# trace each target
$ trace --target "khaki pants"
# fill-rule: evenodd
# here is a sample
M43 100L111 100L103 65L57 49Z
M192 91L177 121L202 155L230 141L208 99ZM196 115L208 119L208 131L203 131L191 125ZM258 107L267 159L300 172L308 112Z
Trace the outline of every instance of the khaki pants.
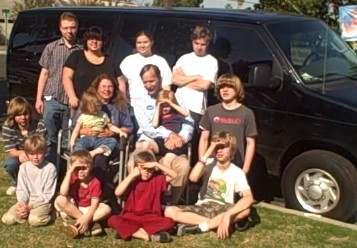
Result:
M28 217L28 221L31 226L41 226L46 225L50 222L52 215L51 216L52 210L52 205L50 204L44 204L30 210ZM8 225L12 225L18 223L23 223L27 220L19 218L16 214L16 210L18 206L18 203L17 203L11 207L3 216L2 218L2 222Z

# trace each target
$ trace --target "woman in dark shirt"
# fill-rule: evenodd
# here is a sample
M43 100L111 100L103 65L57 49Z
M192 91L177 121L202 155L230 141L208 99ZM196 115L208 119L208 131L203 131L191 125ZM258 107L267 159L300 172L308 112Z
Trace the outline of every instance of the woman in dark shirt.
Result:
M84 91L88 89L92 81L99 75L104 73L117 79L119 84L120 77L122 74L118 66L115 66L114 60L104 55L104 36L101 28L97 27L92 27L84 33L83 40L84 44L83 46L84 50L79 50L72 53L67 60L64 66L62 78L64 88L69 98L69 106L73 108L78 107L79 100L81 97Z

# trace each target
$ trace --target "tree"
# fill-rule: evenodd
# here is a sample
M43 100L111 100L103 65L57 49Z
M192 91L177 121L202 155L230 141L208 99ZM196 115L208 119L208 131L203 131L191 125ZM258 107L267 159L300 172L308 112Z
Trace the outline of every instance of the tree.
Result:
M19 0L15 1L11 10L12 10L12 17L15 18L17 17L18 13L24 10L32 8L44 7L53 6L56 1L54 0Z
M154 0L153 4L151 5L156 6L173 7L199 7L199 0Z
M264 11L277 12L288 12L302 14L315 17L322 19L326 18L327 11L327 7L329 3L334 3L338 5L343 5L343 1L339 0L260 0L260 5L256 7ZM357 0L352 0L348 2L351 4L356 4Z

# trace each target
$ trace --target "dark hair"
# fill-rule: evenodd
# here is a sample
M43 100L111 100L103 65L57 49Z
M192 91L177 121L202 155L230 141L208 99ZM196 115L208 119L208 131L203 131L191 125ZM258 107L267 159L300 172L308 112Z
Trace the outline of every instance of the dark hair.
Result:
M146 65L141 69L140 74L141 79L143 75L143 74L152 69L155 73L158 78L159 78L161 84L162 79L161 74L161 72L157 65L152 64L148 64Z
M140 30L142 31L137 32L135 36L134 43L135 44L138 37L141 36L146 36L151 42L155 42L154 41L153 37L151 33L145 30Z
M83 48L84 50L88 50L87 40L93 39L103 41L102 49L103 53L106 47L106 40L104 36L103 32L101 28L97 26L91 26L83 35Z

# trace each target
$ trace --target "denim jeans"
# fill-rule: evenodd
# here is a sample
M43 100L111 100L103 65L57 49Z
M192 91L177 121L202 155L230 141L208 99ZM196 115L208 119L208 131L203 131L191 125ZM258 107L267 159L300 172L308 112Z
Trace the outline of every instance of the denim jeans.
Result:
M47 129L48 139L50 143L50 161L54 163L55 162L57 143L57 139L58 133L60 129L68 129L69 111L69 107L61 103L54 99L50 100L44 100L44 108L43 119ZM61 147L66 150L68 146L68 132L64 132L62 138L62 142Z
M101 147L106 150L110 150L109 154L114 150L117 145L117 141L115 138L111 137L104 137L88 136L85 136L78 138L73 148L73 151L82 150L93 150L97 148Z
M10 157L4 161L4 167L6 171L9 175L11 178L11 185L16 187L17 182L17 178L20 164L20 162L18 158Z

